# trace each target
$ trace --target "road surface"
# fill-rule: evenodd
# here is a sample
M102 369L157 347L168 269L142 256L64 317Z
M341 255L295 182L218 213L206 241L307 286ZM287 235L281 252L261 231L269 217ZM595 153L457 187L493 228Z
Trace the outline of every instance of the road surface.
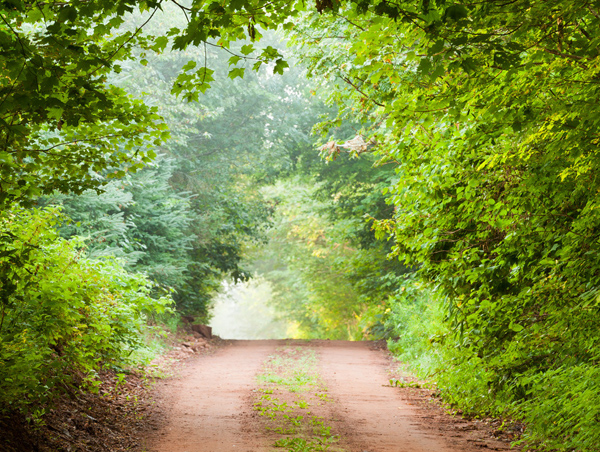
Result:
M270 341L230 341L211 355L192 359L177 378L169 379L160 390L165 417L160 427L148 437L147 450L154 452L244 452L285 451L289 449L274 447L273 434L265 430L263 420L259 419L252 405L256 398L258 384L256 378L266 360L283 347L307 347L315 350L318 361L318 372L328 389L329 399L326 416L340 440L331 450L350 452L467 452L491 450L509 450L508 445L490 437L489 431L481 430L476 423L449 416L436 404L427 405L425 395L416 396L413 390L389 386L390 361L385 351L376 349L371 342L327 341Z

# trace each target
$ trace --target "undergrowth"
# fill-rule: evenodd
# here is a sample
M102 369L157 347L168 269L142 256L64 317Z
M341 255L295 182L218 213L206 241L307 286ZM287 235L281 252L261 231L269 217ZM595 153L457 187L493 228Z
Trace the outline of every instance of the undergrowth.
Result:
M156 286L143 275L128 272L120 261L111 258L93 259L86 257L82 242L76 239L66 240L59 237L55 225L64 219L57 209L6 211L0 218L0 272L3 276L0 293L0 412L24 411L37 417L56 396L84 388L90 391L97 391L98 383L94 376L103 369L112 369L118 372L147 361L159 346L157 341L144 344L144 336L157 338L158 327L148 325L148 317L168 313L172 300L169 296L155 297Z
M543 365L531 366L530 362L535 356L522 356L519 350L507 349L501 356L480 357L472 348L463 346L464 337L448 324L445 300L418 283L411 282L397 299L393 300L387 326L393 330L396 338L388 341L388 347L398 360L419 377L435 383L443 399L469 416L491 416L505 419L505 427L517 421L525 426L523 434L514 442L525 450L572 452L600 452L600 365L594 362L581 362L576 357L546 360ZM511 377L498 379L503 372Z

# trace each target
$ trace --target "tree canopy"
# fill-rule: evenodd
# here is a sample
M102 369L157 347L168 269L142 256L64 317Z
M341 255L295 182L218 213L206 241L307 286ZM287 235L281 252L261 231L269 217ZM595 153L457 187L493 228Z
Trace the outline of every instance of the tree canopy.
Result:
M337 14L307 13L291 33L312 74L341 108L337 121L360 117L365 143L372 142L382 163L396 165L397 178L389 187L388 201L395 207L393 218L376 221L376 231L394 242L393 255L418 270L419 290L444 308L446 318L440 318L438 310L414 301L419 293L408 286L392 300L389 321L404 335L413 323L428 331L430 327L405 314L416 306L440 326L428 339L439 361L428 369L448 391L447 396L465 409L510 413L529 422L528 438L556 448L595 448L599 433L592 420L599 412L571 394L593 392L598 369L597 328L600 283L597 262L598 224L597 131L598 119L598 6L590 2L424 2L396 2L353 3L340 6ZM333 142L323 148L333 159L341 149ZM401 336L399 343L410 348L410 340Z
M73 1L28 2L13 0L3 3L0 20L0 199L3 209L33 205L41 194L111 188L110 181L138 170L160 150L176 161L165 193L197 215L211 211L210 234L190 247L210 267L239 273L240 235L258 237L256 226L270 212L250 184L305 169L304 180L271 186L276 238L286 236L291 262L303 276L294 280L310 300L296 300L285 308L301 317L320 304L325 315L305 323L338 333L352 322L326 322L339 314L348 318L360 311L379 318L380 333L396 339L398 349L415 346L405 336L417 327L432 334L419 345L433 355L428 372L436 376L448 398L466 410L514 415L530 423L529 440L562 449L597 450L599 361L600 251L598 128L600 9L595 1L494 0L479 2L434 0L291 1ZM287 58L268 41L268 31L284 29L315 87L338 112L317 125L324 156L342 166L317 167L305 153L306 110L298 107L289 123L285 105L303 105L293 86L279 107L267 107L269 78L255 79L247 68L287 76ZM250 89L234 84L214 95L207 88L243 77L252 81ZM120 78L136 60L149 69L127 80ZM305 208L316 215L288 230L285 219L305 214ZM150 24L170 15L179 16L164 33ZM14 232L0 236L7 251L13 253ZM8 283L2 295L7 299L19 291ZM337 294L329 283L344 274ZM167 92L192 103L173 102ZM245 144L260 141L260 153ZM202 142L202 155L190 142ZM383 263L385 253L397 261ZM414 317L418 310L429 323ZM152 73L153 85L142 78ZM588 402L576 394L591 394ZM205 182L192 176L205 173Z
M363 110L384 109L385 121L390 127L412 132L407 123L426 128L443 111L448 123L458 125L454 138L477 149L484 166L512 158L526 158L539 147L561 154L566 144L570 149L561 178L594 172L593 154L596 120L590 102L595 100L598 14L592 2L492 1L477 3L436 1L410 2L367 1L355 2L319 1L315 5L278 1L194 2L190 3L129 1L11 2L4 5L0 26L3 76L0 88L0 140L3 144L1 200L29 202L34 196L57 189L80 191L101 185L91 172L113 167L116 177L126 170L136 171L154 152L146 145L166 139L165 127L157 113L106 81L110 71L120 72L123 60L146 57L134 49L161 52L168 48L182 51L192 46L217 47L229 53L229 77L243 76L248 63L254 69L273 61L273 71L281 74L287 65L280 52L270 45L258 50L252 42L232 51L231 44L240 39L259 40L263 31L279 27L301 33L304 25L310 42L337 41L352 57L329 53L318 62L319 67L346 83ZM185 62L173 81L172 92L193 101L214 82L214 70L204 60ZM164 35L151 35L143 28L169 4L186 20L185 25L174 26ZM507 137L519 135L518 144L505 153L489 152ZM140 11L143 19L136 28L123 27L127 14ZM298 25L294 18L311 13L313 20Z

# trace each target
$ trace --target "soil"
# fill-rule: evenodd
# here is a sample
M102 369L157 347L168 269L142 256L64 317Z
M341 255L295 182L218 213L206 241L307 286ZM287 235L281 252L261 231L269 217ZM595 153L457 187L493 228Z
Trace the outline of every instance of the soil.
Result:
M163 381L158 385L157 405L163 408L162 428L148 433L146 445L150 451L171 452L230 452L259 452L269 450L262 437L255 435L245 424L245 420L252 414L252 406L248 402L248 397L256 385L255 377L269 353L273 352L278 345L284 345L283 341L229 341L212 355L190 362L177 378Z
M143 442L144 450L155 452L261 452L274 450L273 433L265 430L264 420L258 416L252 405L256 401L257 375L268 357L285 345L312 347L319 357L320 374L327 387L331 402L316 408L340 437L339 447L348 452L472 452L486 450L510 450L511 435L499 431L493 420L469 420L449 414L430 389L414 387L397 387L390 385L390 378L397 378L410 382L410 376L399 374L381 344L369 342L326 341L229 341L213 354L189 361L178 377L161 381L157 389L157 409L149 422L155 426L147 431Z
M147 430L154 428L155 423L160 421L161 413L154 403L152 379L133 371L126 373L107 370L100 372L97 378L98 392L88 392L85 387L65 387L65 392L54 399L51 404L37 408L38 413L43 410L45 414L36 417L19 412L10 412L0 415L0 452L111 452L144 451L143 445ZM208 354L219 346L219 340L208 341L185 332L181 332L172 338L173 349L152 363L153 372L159 375L172 374L185 367L190 358Z
M384 343L335 341L208 341L190 335L179 338L172 351L155 362L156 373L162 376L154 385L147 379L133 373L124 377L111 372L101 373L99 392L71 391L58 399L36 425L19 413L0 417L0 452L263 452L289 449L274 449L277 433L266 428L268 423L253 407L261 394L256 377L263 369L263 363L286 347L308 347L315 350L318 360L318 373L328 393L321 404L323 394L302 394L302 398L310 401L311 415L321 417L339 440L329 450L351 452L470 452L490 450L507 451L520 430L500 429L498 420L464 419L443 405L432 389L424 389L420 382L398 370L398 364L391 360ZM390 386L390 378L404 381L403 387ZM283 390L275 395L283 401L286 396Z

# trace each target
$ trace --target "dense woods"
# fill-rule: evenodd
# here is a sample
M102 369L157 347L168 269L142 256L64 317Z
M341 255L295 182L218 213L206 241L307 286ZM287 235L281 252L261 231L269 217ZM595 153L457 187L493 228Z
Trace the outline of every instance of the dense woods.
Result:
M38 409L70 385L94 385L94 372L104 366L136 366L142 362L143 335L170 315L191 314L208 321L211 301L223 279L244 280L257 273L272 283L276 295L272 304L300 338L387 339L390 349L415 372L435 383L445 399L471 415L490 414L525 423L523 444L538 450L597 451L600 443L600 307L598 171L600 5L591 1L492 0L480 2L366 0L301 2L263 1L205 2L117 1L29 2L18 0L2 3L0 27L0 407L40 415Z

